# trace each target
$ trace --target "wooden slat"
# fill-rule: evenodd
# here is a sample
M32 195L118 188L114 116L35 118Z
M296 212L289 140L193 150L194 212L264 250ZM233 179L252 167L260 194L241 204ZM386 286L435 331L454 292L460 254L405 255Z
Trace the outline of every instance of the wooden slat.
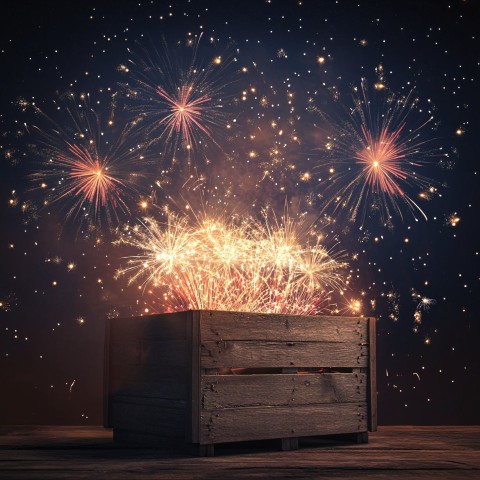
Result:
M123 365L122 370L118 370L114 373L112 378L124 378L128 381L149 382L161 382L165 380L172 380L181 376L187 369L186 367L171 368L166 366L158 365L132 364L134 365Z
M327 374L257 375L203 376L201 386L203 410L211 410L249 406L272 406L303 405L329 403L351 403L366 402L367 396L367 375L350 373L325 373Z
M299 442L299 441L298 437L291 437L287 438L282 438L281 441L281 447L282 451L285 451L298 450Z
M480 426L380 426L377 432L370 434L370 445L361 445L327 438L321 439L315 438L301 439L299 451L288 453L279 451L279 441L215 445L215 451L221 455L215 461L193 458L183 453L183 448L174 454L171 436L165 450L141 450L124 445L120 448L112 442L112 431L96 425L70 426L23 425L0 426L0 452L1 459L0 476L1 480L65 480L94 479L151 480L155 479L182 480L198 479L235 480L323 479L364 480L478 480L480 476ZM161 446L162 438L157 435L127 433L131 435L124 440L136 443ZM119 437L114 439L122 440L123 431L117 430Z
M190 417L186 429L186 441L190 443L199 443L200 435L200 372L201 368L200 353L200 315L198 311L193 311L190 318L189 334L190 354L189 360L190 370L189 385L190 389L189 402L189 409Z
M113 395L134 396L138 397L187 400L187 388L182 370L182 372L176 372L179 374L179 378L173 377L166 377L162 382L139 382L131 381L125 382L120 380L116 387L114 379L113 383L114 387L112 391Z
M187 346L185 340L157 341L140 341L136 338L131 338L123 342L115 341L111 341L111 364L115 366L138 365L156 365L166 367L179 367L186 366L186 350Z
M366 343L368 335L367 328L367 319L358 317L316 316L306 316L271 314L259 314L239 312L207 311L201 311L201 335L202 341L230 340L287 341L314 341L344 343Z
M274 367L364 367L368 366L368 346L351 343L292 342L239 341L219 341L217 342L203 342L201 346L201 368L233 367L237 368Z
M172 437L184 437L185 429L185 408L168 408L164 405L160 406L135 403L120 402L116 401L113 405L114 414L113 419L113 425L114 431L119 430L156 435L163 437L167 436Z
M113 404L130 404L134 405L147 406L170 409L185 409L186 405L186 401L179 399L167 399L154 397L150 397L127 395L117 394L113 396Z
M181 340L185 338L186 332L185 320L186 312L177 312L179 313L162 314L134 317L118 318L112 319L112 333L111 340L114 342L123 342L128 341L134 338L141 342L148 340L158 341L167 340Z
M369 431L373 432L377 430L377 396L376 373L376 318L369 318L368 326L369 325L369 381L368 397L369 409Z
M203 412L201 419L201 436L200 443L205 444L247 440L294 437L361 432L367 430L367 404L342 404L338 403L308 406L284 407L253 407L217 410L210 412Z

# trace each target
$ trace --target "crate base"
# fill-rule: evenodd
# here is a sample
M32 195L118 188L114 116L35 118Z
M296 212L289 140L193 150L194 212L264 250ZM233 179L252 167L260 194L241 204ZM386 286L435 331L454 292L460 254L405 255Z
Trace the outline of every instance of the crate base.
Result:
M304 440L309 440L309 447L320 447L333 442L364 444L368 443L368 431L355 433L335 435L324 435L312 437L291 437L278 439L262 440L257 440L229 443L231 444L210 444L206 445L194 444L190 444L187 450L192 455L202 457L215 457L216 446L221 446L222 450L227 445L234 446L240 446L246 450L255 448L259 443L271 446L273 447L276 443L278 449L284 451L291 451L298 450L300 443ZM316 440L322 441L318 445L312 444Z

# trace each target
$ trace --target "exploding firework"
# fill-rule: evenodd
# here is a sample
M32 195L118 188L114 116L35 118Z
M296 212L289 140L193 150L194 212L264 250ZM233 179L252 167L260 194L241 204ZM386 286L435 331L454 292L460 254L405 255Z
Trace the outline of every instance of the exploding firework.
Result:
M39 150L46 159L38 170L31 175L36 187L46 193L45 205L58 204L68 217L78 220L81 226L84 222L101 223L102 219L110 222L130 213L129 204L137 193L136 185L145 162L140 145L135 143L131 133L132 125L126 125L119 133L115 132L112 119L103 125L101 119L88 105L88 95L81 95L78 100L72 93L59 103L59 114L63 117L56 122L37 108L36 113L49 124L49 128L45 129L35 126L41 146Z
M229 62L228 55L215 55L205 62L198 60L201 35L197 39L187 38L186 46L178 45L174 52L170 50L165 41L162 52L152 47L149 51L145 47L141 53L130 52L131 56L128 66L123 65L119 68L128 75L128 82L123 86L128 102L128 109L143 119L142 126L143 134L152 145L161 144L165 155L173 163L181 161L177 156L186 156L189 162L193 153L198 157L205 156L209 146L218 145L214 138L214 129L224 124L222 111L224 99L222 96L225 85L225 69ZM185 57L185 49L190 52ZM189 62L184 61L188 56Z
M390 223L394 214L403 219L405 209L417 219L417 214L427 219L427 215L412 196L411 191L415 191L422 199L421 190L432 190L432 181L417 172L433 157L438 153L426 147L430 141L427 137L427 131L433 120L432 114L420 124L414 127L409 126L411 112L417 110L418 100L412 91L404 96L396 96L385 91L386 87L382 88L383 93L375 93L383 96L384 103L379 105L369 99L366 81L362 80L360 92L354 90L354 108L349 112L348 121L333 134L327 136L323 150L331 165L329 169L329 184L322 193L324 197L323 207L324 211L339 214L343 211L347 213L351 221L361 220L362 225L367 215L376 211L384 223Z
M423 296L416 291L417 290L412 289L411 294L413 301L417 303L416 311L418 311L422 310L427 311L429 310L431 306L436 304L436 300Z
M192 217L170 213L163 224L149 217L142 225L123 233L118 243L133 247L141 253L128 258L128 265L118 274L128 274L131 282L141 281L148 290L161 292L159 311L173 311L191 309L209 309L277 313L318 314L326 310L329 297L333 290L341 290L345 284L343 273L345 263L321 244L319 236L305 234L302 223L284 215L281 220L265 212L262 222L251 218L196 216L192 223Z

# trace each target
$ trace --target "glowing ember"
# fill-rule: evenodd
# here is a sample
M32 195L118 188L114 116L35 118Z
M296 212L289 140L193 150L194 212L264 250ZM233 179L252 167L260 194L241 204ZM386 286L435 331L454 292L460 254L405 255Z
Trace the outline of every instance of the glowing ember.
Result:
M278 222L275 218L272 222L265 213L263 222L256 221L252 218L232 219L198 217L193 226L188 217L169 213L166 223L162 224L150 218L145 220L144 228L133 229L122 235L117 243L129 245L142 252L128 258L128 266L118 274L130 274L130 282L143 281L144 286L161 293L158 309L162 311L171 311L191 309L212 309L274 313L317 314L326 310L330 294L335 290L341 290L345 283L343 272L345 264L320 244L319 236L313 236L313 241L306 240L302 223L285 216Z

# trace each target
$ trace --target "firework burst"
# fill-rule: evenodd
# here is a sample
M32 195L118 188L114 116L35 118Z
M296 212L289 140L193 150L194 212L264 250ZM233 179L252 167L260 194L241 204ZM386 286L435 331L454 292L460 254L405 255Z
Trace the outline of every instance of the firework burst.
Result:
M121 217L130 213L129 204L137 193L136 185L140 176L139 172L145 164L140 145L135 143L131 133L132 125L127 125L118 133L113 130L113 120L109 120L104 127L98 115L89 107L87 95L83 95L78 99L72 95L68 95L65 100L59 103L59 110L62 116L61 123L53 120L37 108L35 112L51 126L48 130L35 126L42 147L40 151L45 160L39 170L30 175L36 187L46 192L45 205L59 203L67 218L80 219L80 225L85 221L95 223L118 221Z
M352 222L359 220L363 224L367 215L377 211L383 223L390 223L394 214L403 219L405 210L410 212L416 220L418 215L427 219L427 215L410 193L415 190L421 199L421 192L432 188L433 181L417 172L433 157L439 153L428 148L427 131L433 120L432 114L419 125L410 128L409 123L412 111L417 110L418 100L413 91L403 96L396 96L385 91L385 86L375 95L382 95L384 102L378 106L369 99L366 81L362 80L360 91L354 90L354 107L349 113L348 121L334 134L327 135L323 150L330 163L329 172L329 184L323 192L324 200L323 205L324 211L334 213L346 212Z
M311 235L306 240L302 223L283 215L281 220L265 212L262 222L249 217L216 217L204 215L192 217L170 213L165 223L160 223L149 217L142 225L123 233L118 242L134 248L142 253L128 257L128 265L118 273L128 275L130 283L141 281L148 290L162 292L158 295L161 311L173 311L191 309L209 309L277 313L316 314L326 311L329 297L333 290L341 290L345 284L343 273L346 264L321 244L319 236Z
M201 35L197 38L189 37L185 45L177 45L176 51L171 51L165 41L161 53L153 47L149 50L145 49L139 54L129 51L131 58L128 66L121 65L120 69L128 75L128 81L123 86L128 102L128 109L144 120L142 130L144 135L152 145L161 144L165 155L173 163L178 162L185 155L189 162L193 153L198 157L206 156L207 148L213 145L218 146L213 134L215 128L223 125L223 100L222 95L225 85L225 69L229 62L229 55L215 55L205 62L198 60ZM185 56L186 48L190 55Z

